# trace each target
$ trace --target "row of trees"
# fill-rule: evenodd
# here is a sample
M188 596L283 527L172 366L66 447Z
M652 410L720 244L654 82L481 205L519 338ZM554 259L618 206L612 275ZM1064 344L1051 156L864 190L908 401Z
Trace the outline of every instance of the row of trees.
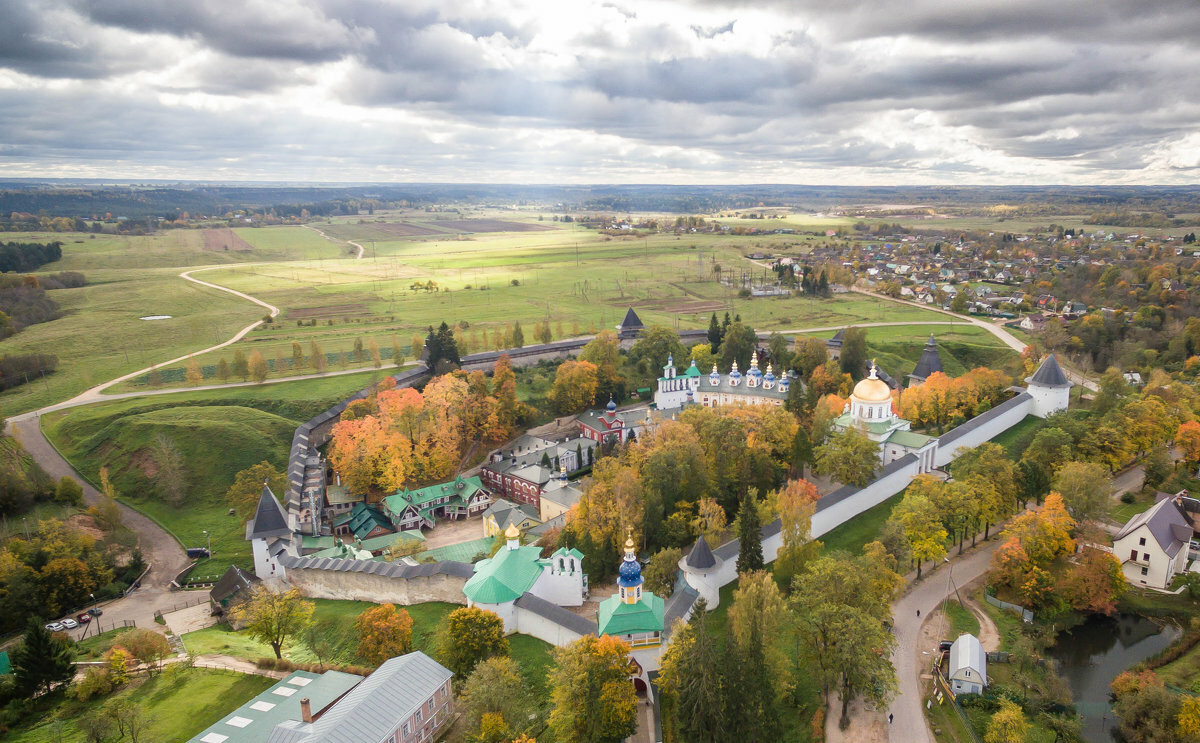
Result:
M413 388L396 389L394 379L386 378L368 398L351 403L333 429L329 453L330 460L350 491L377 494L448 477L474 448L487 441L501 441L509 438L525 415L525 406L516 399L515 375L507 355L496 361L491 380L482 372L457 372L433 378L421 393Z
M768 406L711 408L694 407L684 411L676 421L664 421L643 436L595 463L592 478L583 498L571 513L563 538L579 544L589 556L596 555L593 570L602 570L606 563L615 565L617 550L626 528L635 527L643 536L645 547L653 551L661 547L682 547L691 543L699 533L715 539L736 516L748 492L766 493L780 486L793 463L793 452L799 426L785 409Z

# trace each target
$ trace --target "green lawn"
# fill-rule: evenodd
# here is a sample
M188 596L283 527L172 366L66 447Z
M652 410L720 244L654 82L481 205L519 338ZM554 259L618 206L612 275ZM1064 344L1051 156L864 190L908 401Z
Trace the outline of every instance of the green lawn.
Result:
M842 550L855 554L860 553L864 545L877 539L882 528L889 518L893 509L901 500L903 493L895 495L819 537L826 553L836 550Z
M92 635L76 643L78 660L84 660L100 658L115 644L120 644L120 636L125 633L131 631L132 627L122 627L106 631L99 635Z
M1029 414L1019 423L993 438L992 442L1004 447L1009 458L1014 461L1019 460L1038 430L1045 425L1045 420Z
M5 739L14 743L82 743L86 739L75 722L85 717L98 714L107 701L117 699L127 699L142 706L151 720L143 741L185 741L218 721L232 710L271 686L275 681L266 677L224 671L196 668L177 675L165 672L134 687L123 690L107 698L95 698L84 703L56 697L53 703L40 714L33 715L28 724L13 729Z
M1119 524L1125 524L1134 516L1144 512L1154 505L1154 498L1145 498L1137 497L1132 504L1120 502L1110 511L1110 519Z
M219 576L229 564L250 565L249 543L244 540L244 523L240 517L228 515L224 495L237 472L264 459L283 471L294 429L299 423L383 376L382 371L225 390L193 391L89 405L42 416L42 427L48 438L83 475L98 484L100 466L106 466L122 499L163 524L187 546L200 546L209 541L203 532L208 530L214 557L198 564L192 577ZM173 444L183 457L189 485L183 508L171 505L156 490L151 451L160 435Z
M945 639L953 640L963 634L979 635L980 627L979 621L971 611L956 601L948 601L944 604L945 612L949 620L949 628Z

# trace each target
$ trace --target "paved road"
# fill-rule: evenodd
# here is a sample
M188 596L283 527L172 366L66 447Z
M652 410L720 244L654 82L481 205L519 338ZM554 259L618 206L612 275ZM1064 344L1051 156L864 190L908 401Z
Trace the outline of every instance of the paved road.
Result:
M983 575L988 569L992 555L999 546L999 540L993 539L975 550L927 575L907 593L893 604L894 632L898 643L891 659L897 674L899 691L889 710L895 716L893 724L889 727L889 739L895 743L933 743L934 739L929 729L922 709L925 697L922 692L928 685L919 679L919 674L925 671L924 660L919 668L917 658L929 659L920 653L922 649L916 646L923 620L915 615L919 609L923 617L935 609L952 590L947 577L952 571L954 583L961 586Z
M105 612L102 618L105 625L127 619L136 621L139 627L159 628L153 621L153 614L156 609L182 602L182 597L176 594L168 596L171 580L187 565L187 559L180 546L171 535L147 517L126 505L118 503L124 524L137 536L138 545L151 569L143 581L142 587L125 598L105 606ZM89 506L98 503L100 496L97 490L73 469L70 465L50 444L42 433L39 420L35 417L9 421L9 433L17 438L29 454L56 480L67 475L77 480L83 487L85 501Z

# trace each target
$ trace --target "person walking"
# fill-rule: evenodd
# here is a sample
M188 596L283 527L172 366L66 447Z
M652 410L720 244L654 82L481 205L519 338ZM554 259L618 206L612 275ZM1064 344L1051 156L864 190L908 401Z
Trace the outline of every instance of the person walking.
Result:
M918 609L917 608L916 613L917 618L920 618L921 614L920 610Z

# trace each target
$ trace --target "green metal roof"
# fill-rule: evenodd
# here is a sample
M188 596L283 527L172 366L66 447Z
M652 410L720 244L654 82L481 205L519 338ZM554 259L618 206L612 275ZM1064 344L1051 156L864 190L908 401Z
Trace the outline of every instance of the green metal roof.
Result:
M475 564L475 574L465 584L463 591L467 598L476 603L497 604L515 600L529 590L542 572L542 567L539 561L542 548L532 545L510 549L504 547L493 557Z
M305 556L314 559L320 559L324 558L362 560L370 560L374 557L369 550L361 548L355 545L340 542L334 546Z
M858 428L874 434L883 434L894 428L894 422L878 421L873 421L867 422L861 421L855 422L850 413L845 413L834 420L834 424L844 429L849 428Z
M393 513L400 514L409 504L420 509L432 502L447 496L456 496L464 502L477 492L484 488L478 475L466 478L460 477L452 481L436 484L413 490L400 491L383 499L384 503Z
M693 362L681 376L688 377L699 377L703 375Z
M414 555L413 558L419 561L429 558L439 561L451 561L469 563L473 561L476 556L482 553L486 556L490 552L495 540L491 536L470 541L431 549Z
M312 712L318 714L361 682L363 677L336 671L328 671L322 674L300 671L296 671L241 706L218 722L190 739L190 743L199 743L203 741L226 740L230 743L242 743L250 741L266 742L276 725L290 720L301 721L300 699L309 698Z
M637 603L626 604L620 600L619 594L614 594L600 603L597 617L598 631L600 635L618 636L648 632L662 632L664 628L665 601L650 591L643 591L641 598Z
M11 664L7 651L0 651L0 675L6 675L11 673Z
M551 557L561 556L568 557L573 557L580 561L582 561L584 557L583 553L575 548L561 548L561 547L551 554Z
M394 530L392 523L376 507L360 503L356 505L352 511L348 526L358 539L363 539L376 528L384 528L390 532Z
M370 551L381 550L406 541L412 541L425 542L425 535L420 530L406 530L393 534L389 534L362 540L361 539L360 545L362 549Z
M364 497L360 494L350 494L345 486L334 483L327 486L326 491L326 503L330 505L337 505L362 501Z
M302 549L326 549L336 545L336 539L332 536L302 536Z
M908 431L896 431L888 437L887 442L910 448L922 448L933 438L925 435Z

